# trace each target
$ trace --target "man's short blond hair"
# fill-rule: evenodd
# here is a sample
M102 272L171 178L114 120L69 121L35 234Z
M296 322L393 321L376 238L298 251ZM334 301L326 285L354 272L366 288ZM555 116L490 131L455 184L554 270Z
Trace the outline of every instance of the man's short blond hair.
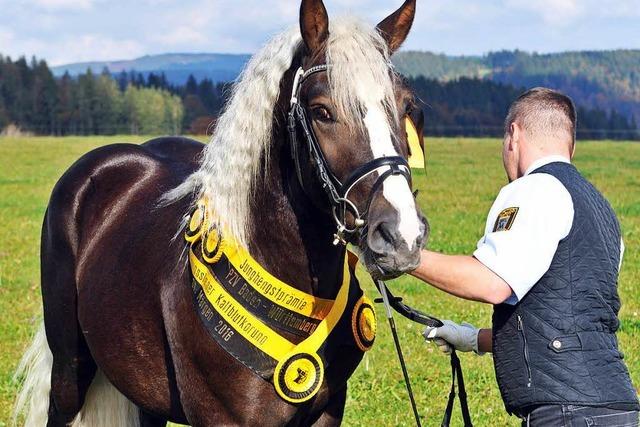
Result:
M576 125L577 121L575 105L569 97L556 91L546 88L538 87L523 93L510 107L505 123L505 132L509 133L512 122L518 124L531 139L541 141L552 139L565 141L573 147L576 139Z

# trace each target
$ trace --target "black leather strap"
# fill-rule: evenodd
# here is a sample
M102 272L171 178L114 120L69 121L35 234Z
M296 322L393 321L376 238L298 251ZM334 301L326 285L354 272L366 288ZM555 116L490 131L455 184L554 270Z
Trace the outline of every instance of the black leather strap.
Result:
M295 164L296 172L299 181L303 189L306 189L303 180L300 159L300 149L297 134L298 128L302 131L309 155L315 170L332 205L335 205L340 196L337 189L341 187L340 181L335 177L330 169L322 151L316 139L303 107L298 104L294 105L289 113L289 121L288 125L290 134L292 155Z
M403 157L397 156L385 157L377 158L361 166L354 170L341 186L341 190L343 194L358 181L358 180L379 168L386 166L390 167L394 174L403 174L409 181L410 179L409 166L407 161ZM406 169L399 167L403 165Z
M468 402L464 380L460 361L454 349L451 354L451 360L452 382L447 404L441 427L449 427L450 425L456 394L456 382L457 384L458 394L460 402L462 415L464 424L464 427L473 427L468 406Z
M428 315L403 303L403 299L394 296L387 286L387 293L389 297L389 301L392 308L399 314L412 321L429 327L442 327L443 325L442 321L434 317ZM382 303L382 299L378 298L374 300L377 303ZM374 281L379 292L380 290L378 281Z
M468 405L468 401L461 364L459 358L454 350L451 354L450 359L452 378L451 387L446 408L441 427L449 427L450 425L456 393L459 397L464 425L464 427L473 427ZM402 299L394 296L387 287L386 291L389 297L389 301L391 306L397 313L410 320L429 327L439 327L443 326L442 321L434 317L425 314L420 311L402 303ZM378 281L374 281L379 290ZM375 302L382 302L381 299L376 299Z

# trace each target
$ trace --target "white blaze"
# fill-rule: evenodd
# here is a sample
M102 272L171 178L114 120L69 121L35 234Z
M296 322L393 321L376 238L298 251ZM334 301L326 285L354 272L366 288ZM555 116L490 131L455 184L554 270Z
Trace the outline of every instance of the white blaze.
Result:
M420 222L416 211L414 198L407 181L403 176L395 175L387 178L383 184L383 197L397 210L399 217L398 229L400 234L407 244L410 250L413 250L414 243L420 234ZM392 143L391 134L387 119L380 105L374 104L368 104L364 122L369 134L371 147L374 158L395 156L399 155ZM382 172L390 167L385 166L381 168Z

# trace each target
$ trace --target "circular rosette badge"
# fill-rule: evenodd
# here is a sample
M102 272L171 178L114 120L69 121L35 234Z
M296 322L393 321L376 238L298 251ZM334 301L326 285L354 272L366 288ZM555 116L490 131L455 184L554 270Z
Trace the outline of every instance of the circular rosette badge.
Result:
M225 242L221 234L217 229L213 228L207 232L202 244L202 252L203 258L206 262L210 264L214 264L219 261L223 254L223 250Z
M274 373L274 385L277 392L284 400L293 403L301 403L309 400L316 395L323 381L324 371L322 362L317 354L303 353L297 353L283 359L276 367Z
M367 297L363 296L355 305L352 315L352 330L356 344L360 350L367 351L371 349L375 341L377 326L375 311L372 303Z
M203 225L205 217L205 210L204 206L200 205L198 207L191 216L189 220L185 234L185 239L189 242L193 242L197 241L200 237L202 233Z

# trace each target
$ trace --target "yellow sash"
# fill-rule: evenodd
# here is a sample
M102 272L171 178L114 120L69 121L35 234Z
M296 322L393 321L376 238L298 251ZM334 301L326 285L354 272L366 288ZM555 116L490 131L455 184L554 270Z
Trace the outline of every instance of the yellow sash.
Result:
M342 281L335 301L319 298L301 291L279 280L267 271L239 244L210 226L206 216L205 204L200 202L196 211L192 214L184 237L190 243L189 258L192 276L202 290L209 304L225 322L253 346L276 361L273 379L275 390L283 399L292 403L299 403L311 399L317 392L322 384L324 373L324 363L318 352L345 313L350 292L351 274L349 267L349 256L344 257ZM311 334L300 343L295 344L274 330L235 298L213 274L209 266L215 265L224 256L234 270L238 272L255 293L267 299L276 305L319 322ZM357 347L364 351L370 348L375 337L375 315L371 304L363 295L357 303L351 321ZM199 244L202 258L203 263L196 252Z

